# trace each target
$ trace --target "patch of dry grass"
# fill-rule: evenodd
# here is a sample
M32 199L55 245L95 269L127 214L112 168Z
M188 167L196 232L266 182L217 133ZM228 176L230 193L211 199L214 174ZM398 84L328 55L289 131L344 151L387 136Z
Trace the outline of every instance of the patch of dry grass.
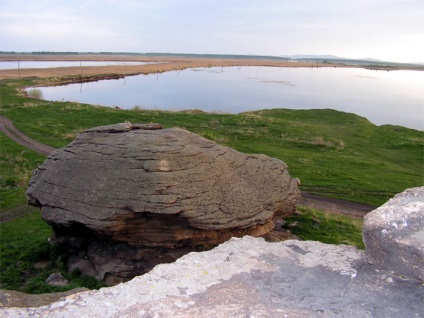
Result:
M290 136L286 134L282 134L281 138L283 141L295 144L304 144L317 146L321 146L325 148L330 148L334 149L341 150L345 148L345 144L343 140L341 139L336 139L338 140L325 138L322 136L301 137L295 136L297 137Z

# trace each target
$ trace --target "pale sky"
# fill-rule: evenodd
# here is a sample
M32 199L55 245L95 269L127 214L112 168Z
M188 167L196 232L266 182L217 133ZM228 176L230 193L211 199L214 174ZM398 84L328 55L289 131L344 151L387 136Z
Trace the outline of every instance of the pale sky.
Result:
M424 62L424 0L227 0L29 0L0 0L0 51L22 51L137 52L141 53L150 52L179 53L267 55L277 56L303 54L329 54L351 58L373 58L401 62Z

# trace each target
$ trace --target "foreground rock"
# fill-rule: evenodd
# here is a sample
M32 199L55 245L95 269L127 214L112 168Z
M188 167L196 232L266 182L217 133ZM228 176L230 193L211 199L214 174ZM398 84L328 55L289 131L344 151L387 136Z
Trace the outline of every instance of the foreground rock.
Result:
M378 266L409 278L424 281L424 187L409 189L402 193L398 194L381 207L366 215L364 220L363 237L366 248L368 260L372 263Z
M108 276L131 277L149 270L158 263L171 262L190 251L208 249L233 237L246 235L261 236L269 232L274 226L273 218L294 212L296 202L300 195L297 179L291 178L284 162L262 155L246 155L181 129L161 129L157 124L147 125L118 124L91 129L81 134L70 145L53 153L37 171L31 180L27 193L29 203L41 208L43 219L53 226L52 243L66 244L73 254L69 263L69 271L79 267L81 272L102 279Z
M233 239L210 251L185 255L174 263L158 265L152 271L129 282L109 288L72 295L48 306L37 308L19 308L0 309L0 316L5 317L25 317L29 316L46 317L356 317L423 317L424 288L420 284L400 278L389 271L379 270L367 262L363 252L353 247L338 245L329 245L317 242L288 241L276 243L267 243L261 238L245 237L241 239Z

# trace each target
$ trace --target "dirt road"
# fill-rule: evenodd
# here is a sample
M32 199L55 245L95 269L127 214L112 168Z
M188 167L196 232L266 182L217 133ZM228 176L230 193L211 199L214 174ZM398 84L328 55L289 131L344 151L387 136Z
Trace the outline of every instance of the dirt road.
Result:
M322 197L311 194L307 192L302 192L301 198L298 204L304 206L333 213L341 214L360 218L364 217L367 213L375 209L376 207L364 204L348 201L337 199Z
M0 115L0 131L7 135L11 139L20 144L41 154L48 155L56 149L46 145L38 142L32 139L24 134L16 128L10 120Z

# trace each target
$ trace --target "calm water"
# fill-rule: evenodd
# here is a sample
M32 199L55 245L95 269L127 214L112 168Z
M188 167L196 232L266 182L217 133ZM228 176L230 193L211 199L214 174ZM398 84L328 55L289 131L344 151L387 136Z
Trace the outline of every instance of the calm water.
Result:
M44 98L48 100L65 100L107 106L117 106L128 109L138 106L145 109L178 110L198 108L209 112L238 113L246 111L273 108L305 109L328 108L354 113L367 118L375 124L394 124L421 130L424 130L424 72L414 71L374 71L362 69L334 68L288 68L266 67L227 67L225 68L210 68L190 69L159 74L134 76L121 79L54 87L41 88Z
M18 69L18 68L22 69L31 68L50 68L61 67L97 66L120 65L136 65L153 64L150 62L141 62L119 61L80 61L62 61L19 61L19 66L17 61L0 61L0 70L5 69Z

